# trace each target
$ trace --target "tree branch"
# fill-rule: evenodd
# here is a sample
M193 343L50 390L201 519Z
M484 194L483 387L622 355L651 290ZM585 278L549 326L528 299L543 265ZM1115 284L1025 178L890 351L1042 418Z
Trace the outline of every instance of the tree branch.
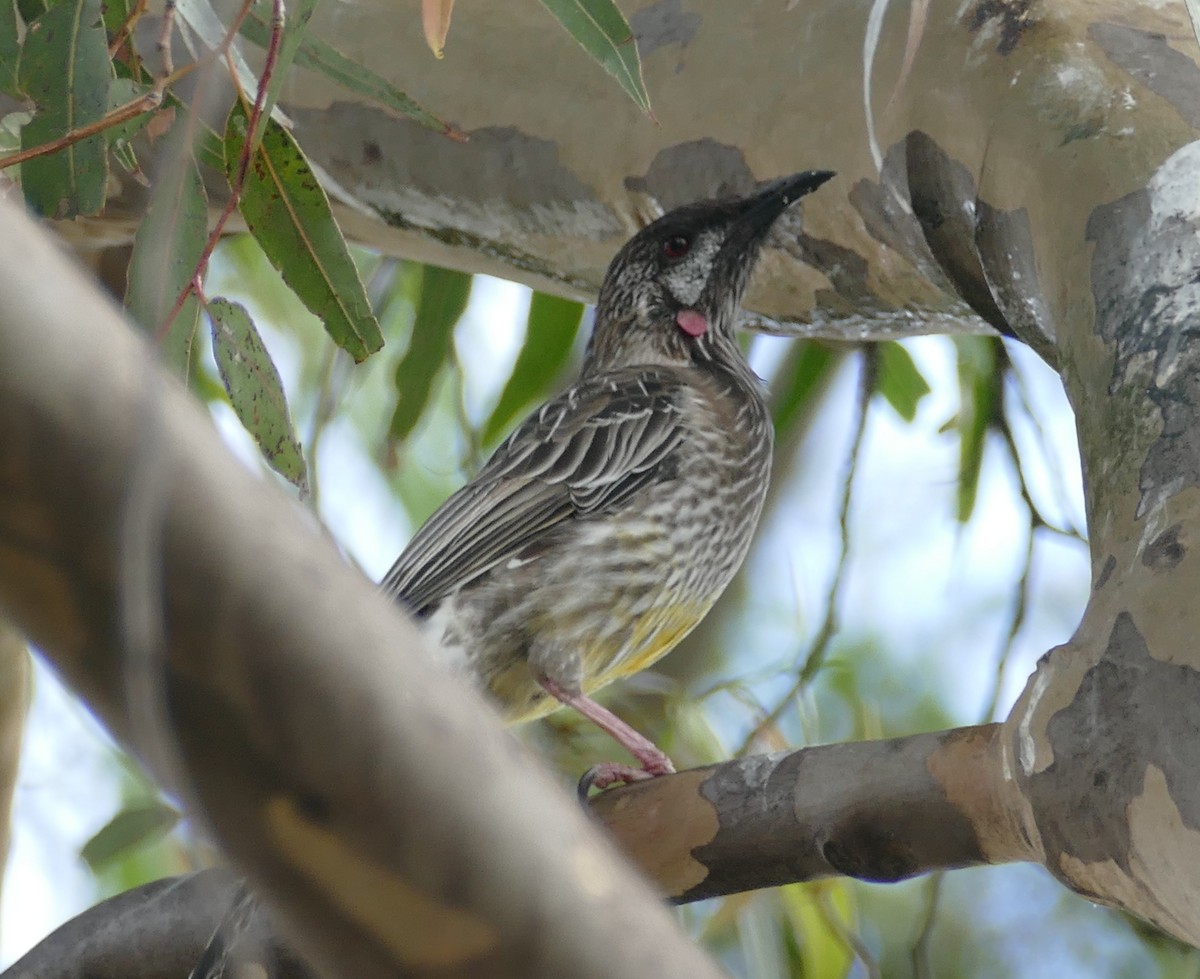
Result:
M688 902L713 896L842 874L870 881L896 881L935 869L1039 859L1020 826L1020 798L1004 775L999 724L887 740L816 746L789 753L753 756L605 792L592 800L592 809L637 864L677 902Z
M330 976L715 976L719 972L688 941L648 889L506 733L486 704L427 660L415 629L356 573L279 489L248 474L225 451L208 418L155 364L146 346L18 208L0 200L0 365L0 604L118 737L142 758L175 757L186 782L175 787L276 912L285 934ZM121 596L122 517L130 475L148 462L157 468L160 585L144 596ZM118 611L134 598L159 608L165 645L137 662L161 671L153 684L164 700L161 712L128 702L124 646ZM136 708L140 719L167 723L147 736L130 719Z

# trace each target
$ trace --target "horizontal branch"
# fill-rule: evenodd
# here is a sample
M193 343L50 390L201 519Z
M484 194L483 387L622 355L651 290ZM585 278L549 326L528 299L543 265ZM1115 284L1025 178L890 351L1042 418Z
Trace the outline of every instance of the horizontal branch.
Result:
M1004 775L1000 724L885 740L816 746L788 753L751 756L602 793L592 801L592 811L614 835L625 852L678 903L838 874L874 881L895 881L933 870L1039 859L1020 824L1020 799Z

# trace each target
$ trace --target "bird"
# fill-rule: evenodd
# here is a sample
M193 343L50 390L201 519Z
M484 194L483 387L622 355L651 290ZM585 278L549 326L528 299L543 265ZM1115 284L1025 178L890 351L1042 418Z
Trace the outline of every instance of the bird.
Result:
M618 251L604 276L578 381L523 420L471 479L428 518L383 578L379 588L419 621L443 662L484 688L509 723L532 720L566 704L593 722L625 748L639 765L602 762L585 773L580 792L672 773L675 765L660 748L590 696L602 686L649 667L682 640L705 616L744 560L761 512L770 475L773 430L760 379L752 372L735 339L739 306L763 243L776 220L792 203L822 185L835 174L813 169L769 182L745 197L699 201L671 210L639 231Z

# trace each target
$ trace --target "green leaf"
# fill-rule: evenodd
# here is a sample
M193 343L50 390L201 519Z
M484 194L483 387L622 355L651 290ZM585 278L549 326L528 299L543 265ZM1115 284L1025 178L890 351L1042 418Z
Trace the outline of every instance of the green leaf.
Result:
M115 78L111 83L108 100L108 111L119 108L151 91L151 86L138 83L128 78ZM119 146L129 140L150 121L154 114L154 110L147 110L124 122L106 129L104 135L110 147Z
M320 73L351 91L405 116L425 127L448 135L461 136L460 131L432 114L385 79L349 58L315 35L306 33L301 40L295 58L295 65ZM243 23L241 33L257 45L266 48L270 38L269 21L258 12L270 6L260 1Z
M21 95L18 83L18 68L21 44L18 33L18 17L14 0L0 0L0 92L19 99Z
M383 339L362 282L324 192L294 138L280 125L271 119L257 150L253 152L238 206L249 229L290 288L323 323L333 341L359 362L382 347ZM229 113L224 138L225 173L233 183L248 128L246 109L238 102Z
M181 814L168 804L158 802L128 807L119 812L101 829L85 843L80 855L95 873L131 851L162 838L177 824Z
M37 107L33 120L22 129L22 149L42 146L103 118L111 76L105 31L100 23L100 0L62 0L29 25L19 66L20 86ZM22 188L30 208L40 215L63 217L96 213L104 206L107 157L104 135L96 134L52 154L27 160L22 166Z
M453 338L453 329L465 310L471 289L471 275L427 265L423 271L418 302L409 347L396 368L395 382L398 398L389 429L389 438L401 442L410 435L425 408L435 377L449 359Z
M772 387L775 392L772 402L773 419L777 436L782 442L800 420L811 417L822 394L843 358L843 354L831 347L816 342L799 340L794 343L784 368L780 370Z
M964 524L972 515L976 499L987 433L993 422L1000 403L1001 374L997 368L998 361L996 346L1000 342L998 338L963 336L955 336L955 343L960 391L960 408L955 422L960 438L960 459L956 519Z
M617 80L620 85L641 109L653 118L649 97L645 87L636 42L628 22L612 0L542 0L543 4L550 10L572 37L582 45L586 52Z
M566 363L580 326L584 309L583 304L536 292L531 299L524 343L496 406L483 427L481 442L486 445L498 437L522 411L534 403L545 399L553 382Z
M125 302L131 315L159 344L163 361L173 373L186 381L190 375L192 347L199 320L199 304L195 295L189 296L167 332L162 333L166 318L183 289L194 277L207 237L207 200L196 163L183 143L187 128L179 125L172 134L163 158L171 162L158 177L152 189L149 207L137 230L129 270Z
M882 394L900 416L910 423L914 420L918 403L926 395L930 393L931 388L919 371L907 350L898 342L885 342L877 346L877 367L876 392Z
M206 307L212 321L212 341L215 360L232 407L245 428L252 435L270 466L300 489L302 495L308 492L307 472L300 444L296 437L281 379L249 314L242 305L223 298L210 300Z

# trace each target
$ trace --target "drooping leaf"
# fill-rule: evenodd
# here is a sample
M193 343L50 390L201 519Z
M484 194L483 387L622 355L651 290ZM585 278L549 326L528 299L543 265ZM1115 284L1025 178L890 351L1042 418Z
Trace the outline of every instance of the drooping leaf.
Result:
M196 163L184 143L186 127L176 127L163 158L171 161L158 176L151 193L149 208L136 233L129 269L125 302L133 318L159 343L163 361L173 373L186 380L190 376L192 347L199 320L199 303L195 296L189 296L164 334L163 329L166 318L185 287L195 275L207 235L207 200Z
M21 97L18 81L18 68L21 45L18 30L18 17L14 0L0 0L0 92L15 98Z
M426 127L458 139L465 138L459 130L433 115L387 80L347 57L331 45L312 33L305 33L296 54L295 61L296 65L322 74L353 92L401 114ZM251 12L242 25L242 34L259 46L266 47L269 41L269 22L258 14L264 5L260 2Z
M919 401L930 392L931 388L917 368L910 354L900 343L886 342L878 345L876 391L884 396L898 414L908 422L913 422Z
M811 341L797 341L773 384L772 413L777 436L781 442L788 437L794 425L801 419L811 414L819 398L842 359L842 354L829 346Z
M622 88L644 112L653 117L650 101L643 79L640 59L631 27L613 0L542 0L543 4L549 9L573 38L581 44L587 53L615 78Z
M132 806L122 810L84 844L80 854L82 858L95 873L130 851L160 839L173 829L180 819L180 813L168 804L157 802Z
M454 326L465 311L471 288L471 275L432 266L425 266L423 273L410 344L394 373L397 398L388 436L395 441L402 441L410 435L425 408L435 377L448 361L452 348Z
M20 60L19 85L36 106L35 116L22 130L22 150L46 145L101 119L105 114L111 74L105 32L100 21L100 0L62 0L29 25ZM53 153L25 161L21 172L22 188L30 208L41 215L62 217L96 213L104 206L107 157L104 135L98 133Z
M524 409L546 398L552 384L568 358L580 326L584 309L583 304L536 292L532 296L528 315L525 339L512 372L493 411L482 428L481 441L486 445L496 439Z
M960 406L956 421L960 439L960 459L956 513L957 520L965 523L972 515L976 499L987 434L993 423L1000 401L1000 374L997 367L996 337L955 336L954 340L957 356L957 368L960 391Z
M323 190L294 138L272 119L257 150L252 154L238 206L252 234L289 286L323 324L334 342L359 362L382 347L383 338L361 280ZM225 173L233 182L248 129L246 109L238 102L229 113L224 138Z
M245 428L252 435L269 464L306 495L308 487L307 473L301 447L295 433L283 386L277 370L248 312L242 305L223 298L210 300L206 308L212 322L212 341L215 360L232 407Z
M441 60L444 56L444 48L450 25L454 0L422 0L422 19L424 32L427 44L437 59Z

